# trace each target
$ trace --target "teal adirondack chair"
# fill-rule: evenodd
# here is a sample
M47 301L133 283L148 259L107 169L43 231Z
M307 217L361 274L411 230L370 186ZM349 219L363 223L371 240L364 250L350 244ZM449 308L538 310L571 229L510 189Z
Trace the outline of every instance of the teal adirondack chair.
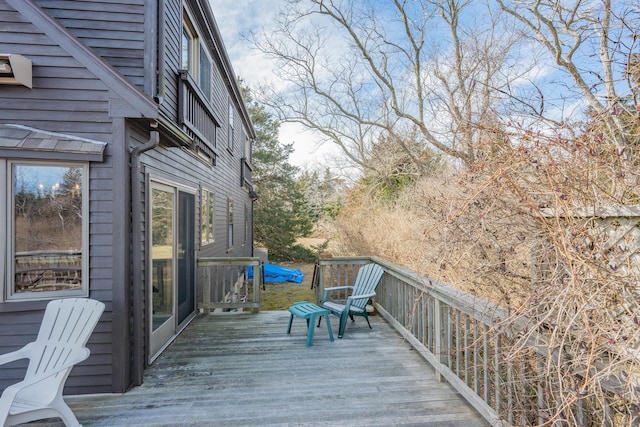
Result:
M354 316L360 316L365 317L370 328L371 328L366 309L366 305L370 298L375 296L375 290L379 283L384 271L379 265L372 263L360 267L353 286L348 286L332 287L324 289L324 293L321 304L323 308L327 309L333 314L340 318L340 323L338 337L343 338L348 316L354 321ZM337 291L347 292L351 289L351 293L346 299L346 301L333 301L329 300L329 293ZM318 325L319 326L321 319L320 317Z

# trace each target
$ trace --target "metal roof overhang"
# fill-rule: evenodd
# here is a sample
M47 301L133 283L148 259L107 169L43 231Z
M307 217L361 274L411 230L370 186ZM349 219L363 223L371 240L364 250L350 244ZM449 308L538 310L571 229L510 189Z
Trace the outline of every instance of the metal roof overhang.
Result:
M106 143L76 136L46 131L16 124L0 124L0 157L9 158L23 158L53 160L69 160L103 162Z

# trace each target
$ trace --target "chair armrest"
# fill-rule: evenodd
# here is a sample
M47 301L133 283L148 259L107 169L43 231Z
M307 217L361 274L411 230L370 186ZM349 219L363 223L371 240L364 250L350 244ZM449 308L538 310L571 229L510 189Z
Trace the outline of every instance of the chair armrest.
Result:
M73 367L77 364L89 358L90 352L88 348L85 347L80 350L75 357L73 357L62 365L43 374L37 374L25 379L22 381L11 385L6 388L3 395L10 395L12 400L21 389L34 385L48 378L56 375L65 370Z
M350 296L346 299L349 301L349 300L353 300L368 299L373 297L376 296L376 293L374 292L369 294L365 294L354 296Z
M12 352L7 353L0 355L0 365L6 364L17 360L26 359L30 358L31 352L31 347L33 347L33 343L28 343L20 349Z
M336 291L353 289L353 286L341 286L337 287L333 287L325 288L324 290L324 294L322 299L322 303L328 300L328 296L329 292Z
M374 292L371 293L354 296L349 296L346 301L345 308L347 312L350 308L351 304L355 301L366 299L367 300L373 297L377 294Z

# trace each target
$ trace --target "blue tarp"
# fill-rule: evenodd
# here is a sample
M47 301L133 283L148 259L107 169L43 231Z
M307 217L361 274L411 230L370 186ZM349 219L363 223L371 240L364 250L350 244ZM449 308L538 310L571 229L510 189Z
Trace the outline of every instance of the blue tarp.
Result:
M304 274L299 270L291 269L280 266L273 264L264 263L264 282L285 282L285 281L297 283L302 283L304 278ZM253 270L250 266L248 272L249 278L253 278Z

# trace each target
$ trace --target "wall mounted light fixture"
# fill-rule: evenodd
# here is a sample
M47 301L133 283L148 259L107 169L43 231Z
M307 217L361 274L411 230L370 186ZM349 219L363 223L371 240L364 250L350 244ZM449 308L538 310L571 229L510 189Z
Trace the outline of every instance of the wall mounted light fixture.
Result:
M0 84L22 85L32 89L32 61L21 55L15 54L0 54Z

